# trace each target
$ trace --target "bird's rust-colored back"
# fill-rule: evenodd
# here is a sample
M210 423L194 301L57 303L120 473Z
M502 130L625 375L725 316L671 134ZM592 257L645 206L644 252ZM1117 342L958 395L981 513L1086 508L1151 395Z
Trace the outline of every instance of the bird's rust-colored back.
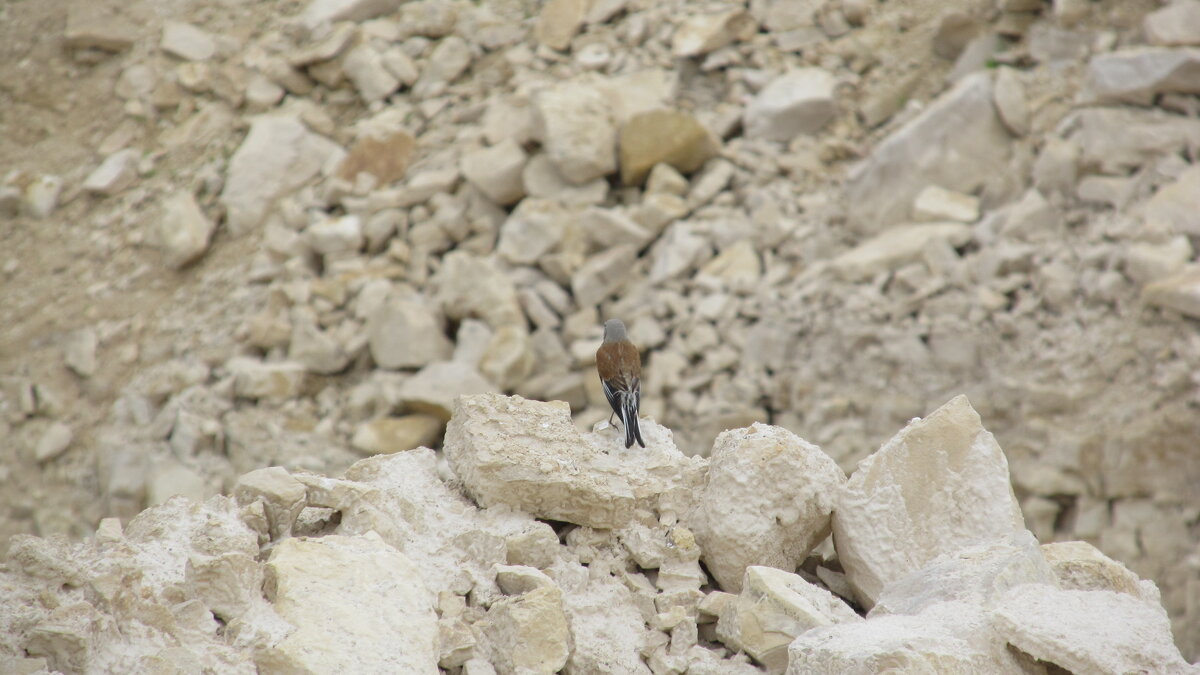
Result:
M635 378L640 378L641 373L640 362L640 354L634 345L628 341L620 341L601 345L596 354L597 370L602 380L608 381L618 385L622 388L630 387Z

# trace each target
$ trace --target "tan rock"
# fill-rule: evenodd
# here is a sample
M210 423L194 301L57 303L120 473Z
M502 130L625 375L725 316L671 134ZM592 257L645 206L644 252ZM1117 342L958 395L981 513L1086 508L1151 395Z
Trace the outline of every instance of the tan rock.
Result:
M1146 285L1141 292L1141 299L1148 304L1172 310L1191 317L1200 318L1200 267L1192 266L1183 271L1171 276Z
M405 131L397 131L382 137L368 135L356 141L339 165L336 173L341 178L353 183L360 172L365 172L374 176L379 186L386 186L404 177L414 154L416 142L412 135Z
M550 0L543 5L534 29L534 34L539 43L556 50L565 50L570 44L571 40L583 24L590 4L589 0Z
M351 445L360 452L367 455L388 454L410 450L419 447L431 447L436 443L442 432L445 423L440 417L424 414L416 414L395 418L389 417L372 420L359 426L351 441Z
M400 402L409 410L429 414L444 420L449 419L456 400L459 396L485 393L495 391L497 387L485 379L473 366L457 361L441 361L428 364L401 385L399 393Z
M676 57L685 58L703 55L718 49L738 40L748 39L757 29L757 23L751 14L743 9L731 9L723 12L692 15L684 18L672 38L672 52Z
M636 115L622 126L619 135L619 152L622 181L627 185L639 185L655 165L667 164L684 173L690 173L698 169L708 160L720 153L720 142L713 134L691 115L684 112L672 110L657 110Z

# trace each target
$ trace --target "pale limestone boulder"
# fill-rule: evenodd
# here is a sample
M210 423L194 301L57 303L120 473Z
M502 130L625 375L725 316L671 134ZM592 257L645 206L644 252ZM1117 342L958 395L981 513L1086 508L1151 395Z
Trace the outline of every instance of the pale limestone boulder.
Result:
M399 417L382 417L361 424L356 430L351 440L352 447L361 453L369 455L401 452L424 446L432 446L440 436L444 427L444 422L440 417L426 414L416 414Z
M941 222L901 225L895 226L863 242L854 248L836 257L831 263L831 268L843 279L849 281L865 281L883 272L890 272L909 263L920 260L928 247L948 244L953 247L962 246L970 240L972 235L971 227L963 223Z
M353 84L363 101L368 104L383 100L399 89L401 82L385 65L383 55L370 42L365 42L348 51L342 60L341 64L346 76Z
M515 265L533 265L559 246L567 231L568 221L575 216L556 200L529 198L521 201L501 226L497 250L498 256Z
M524 382L534 367L534 353L528 331L523 325L511 324L500 327L493 332L478 361L478 367L482 375L502 389L511 390Z
M1200 235L1200 166L1192 166L1181 173L1173 182L1162 187L1141 207L1141 213L1148 226L1165 228L1171 232L1193 236Z
M445 315L454 321L472 317L481 318L494 329L513 323L524 323L525 319L521 309L515 285L509 275L499 268L494 259L479 257L460 250L447 254L442 260L442 267L432 279L434 294Z
M377 672L438 673L438 628L433 592L426 586L424 572L413 561L383 541L378 534L370 533L355 537L331 535L315 539L286 539L274 548L267 564L264 591L278 614L296 630L264 652L258 659L259 667L269 671L302 672Z
M1103 590L1063 590L1043 584L1028 584L1011 589L991 614L995 630L1012 646L1033 657L1076 673L1119 674L1136 672L1159 673L1194 673L1195 669L1186 662L1173 642L1170 623L1166 613L1160 606L1148 604L1130 595Z
M1026 532L1022 514L1011 488L1007 460L991 433L987 432L965 396L956 397L925 418L914 420L872 455L861 462L838 497L832 520L835 547L850 584L863 607L872 608L886 587L946 554L952 554L972 546L1009 543Z
M233 496L240 507L245 507L255 502L262 501L272 540L279 540L289 537L297 517L306 505L306 488L303 484L291 476L284 467L274 466L253 471L240 477L233 491Z
M978 73L966 77L924 109L922 113L880 142L866 159L851 170L846 186L846 202L850 225L861 232L875 233L896 223L897 214L903 214L919 191L932 184L963 193L972 193L1007 170L1012 147L1011 135L1001 120L993 103L992 84L988 73Z
M465 179L498 205L507 206L520 201L526 193L522 177L528 158L521 146L511 138L507 138L492 146L464 154L460 162L460 168Z
M373 361L381 368L388 369L418 368L450 357L453 347L444 332L443 321L437 309L421 294L408 288L390 291L380 306L371 312L366 324L368 344Z
M1031 128L1030 110L1024 86L1016 70L1012 68L1005 67L998 70L994 85L994 102L1001 119L1011 132L1018 137L1027 135Z
M460 361L438 361L429 364L401 384L398 393L399 402L408 410L432 415L444 420L449 420L456 401L461 396L488 393L496 390L495 385L487 380L474 366Z
M800 68L780 75L767 84L747 106L743 115L746 137L787 142L799 134L814 134L832 120L837 111L835 92L837 81L831 73L819 68Z
M215 225L204 213L196 202L191 192L187 190L178 190L163 200L161 218L157 228L159 245L164 249L167 263L172 268L179 269L198 259L207 250Z
M617 132L608 98L600 88L585 82L574 81L559 84L535 94L532 101L535 135L541 141L546 153L562 175L571 183L578 185L609 174L617 168L616 146Z
M579 226L593 242L605 249L624 244L631 245L639 249L649 243L654 236L651 232L633 220L624 209L593 207L588 207L579 216Z
M307 371L304 365L295 361L264 362L248 357L235 357L225 364L225 368L234 378L233 387L235 396L254 399L283 400L294 398L302 393L307 379Z
M1200 144L1200 120L1186 118L1157 109L1140 109L1129 107L1087 107L1071 112L1060 124L1059 128L1068 130L1068 139L1080 147L1079 166L1097 167L1102 174L1119 175L1128 173L1167 154L1179 153L1185 148Z
M1200 0L1179 0L1147 14L1143 21L1143 31L1149 44L1164 46L1191 45L1200 45Z
M562 402L540 402L498 395L464 396L456 401L443 446L448 461L473 499L483 507L506 504L540 518L563 520L591 527L614 528L630 521L635 503L633 487L615 458L586 443L571 419L569 406Z
M138 672L166 657L166 663L186 663L196 671L255 673L251 655L219 635L213 609L189 580L189 566L207 564L225 555L240 556L252 563L258 554L257 535L244 525L232 500L216 496L202 505L178 497L135 516L123 533L119 525L106 527L96 539L76 544L22 535L14 536L8 544L7 560L0 576L0 624L4 649L42 659L49 670L65 672ZM264 607L260 587L245 585L236 592ZM283 631L268 632L270 609L264 609L256 624L278 640ZM85 595L64 586L88 589ZM44 601L61 591L55 602Z
M1083 541L1044 543L1041 549L1057 580L1057 585L1064 590L1077 590L1090 591L1107 590L1130 595L1157 606L1160 602L1157 589L1151 591L1143 584L1152 583L1143 581L1123 564L1110 558L1092 545Z
M1126 274L1136 283L1144 285L1172 275L1182 270L1194 258L1194 251L1188 236L1178 235L1162 243L1140 242L1130 244L1124 252L1123 268Z
M566 616L563 609L563 594L557 584L543 573L533 568L506 565L497 567L497 580L506 595L492 603L486 615L477 625L483 638L481 647L490 657L490 661L499 675L550 675L559 671L566 663L569 653L569 633Z
M232 235L237 236L256 228L262 221L277 199L308 183L326 164L337 160L344 152L337 144L323 136L311 132L298 117L282 115L266 115L253 118L248 135L231 158L220 201L226 210L226 223Z
M716 630L718 637L731 649L744 651L771 673L783 673L787 668L788 646L795 638L813 628L834 624L864 621L846 603L828 591L809 583L797 575L770 567L752 566L747 568L740 593L735 601L727 602L720 613Z
M1170 93L1194 94L1200 93L1200 79L1195 75L1200 69L1200 49L1190 48L1135 47L1095 56L1089 61L1086 86L1089 93L1099 102L1124 102L1150 106L1157 94Z
M942 555L929 564L886 585L871 611L870 618L891 614L917 614L935 604L952 601L965 602L985 607L993 607L1009 588L1028 583L1056 584L1056 576L1032 535L1024 530L1007 543L973 546Z
M829 534L831 512L845 476L835 462L818 448L785 429L756 423L750 427L725 431L717 437L710 458L709 468L693 509L684 521L695 534L705 563L724 591L740 592L746 568L753 565L771 566L790 572L796 569L811 549Z
M988 673L1020 675L1026 672L1014 656L1008 652L991 625L989 616L980 608L969 603L949 602L935 605L918 615L891 615L858 622L839 623L810 630L793 641L789 647L788 675L821 675L832 673L851 675L871 675L882 670L933 675L954 675L962 673Z

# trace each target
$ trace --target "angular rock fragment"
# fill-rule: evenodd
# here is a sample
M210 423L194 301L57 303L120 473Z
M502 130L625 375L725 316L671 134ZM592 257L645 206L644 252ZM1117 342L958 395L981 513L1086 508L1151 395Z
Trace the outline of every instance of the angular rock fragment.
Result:
M566 82L538 92L533 99L535 133L542 143L548 156L565 178L576 185L607 175L617 168L616 145L617 131L613 121L610 102L601 89L583 82Z
M786 142L800 134L812 134L819 130L833 118L836 112L835 89L837 82L833 75L819 68L800 68L781 75L767 84L744 110L743 121L747 137Z
M788 659L788 645L798 636L813 628L839 623L858 622L864 620L841 600L826 590L809 583L797 575L773 567L751 566L746 571L741 593L721 611L716 633L730 649L743 650L772 673L784 673Z
M477 188L498 205L506 206L521 200L525 195L525 188L522 179L523 172L528 158L519 145L510 138L490 147L464 155L461 161L461 170L465 179Z
M485 507L503 503L542 518L566 521L597 528L618 528L632 518L634 494L628 479L618 471L616 459L586 444L570 418L569 406L561 402L546 403L496 395L462 397L456 401L444 443L447 458L467 490L480 505Z
M1014 647L1039 660L1053 664L1070 672L1109 673L1149 672L1158 673L1185 673L1192 670L1173 643L1169 621L1165 612L1128 595L1109 591L1060 590L1045 584L1028 584L1012 589L992 614L997 632Z
M396 131L383 135L368 134L357 140L351 147L338 166L336 173L341 178L352 183L356 181L358 174L364 172L373 175L379 186L386 186L404 177L415 150L416 142L412 135L404 131Z
M369 348L376 365L386 369L419 368L433 362L448 359L452 352L452 346L445 334L442 318L426 298L409 288L391 291L381 305L370 314L366 326Z
M590 4L587 0L548 0L541 9L534 30L534 37L542 44L553 49L561 51L568 47L572 39L582 26Z
M877 232L896 222L896 214L906 213L908 206L919 191L932 184L963 193L972 193L1006 170L1012 146L1010 134L1002 122L993 103L992 86L988 74L979 73L965 78L931 104L918 116L880 142L866 159L851 171L846 189L846 200L851 224L860 231Z
M188 61L203 61L212 58L216 52L216 43L211 35L191 24L178 21L165 21L159 47L166 53Z
M1142 290L1141 299L1148 304L1170 309L1191 317L1200 318L1200 267L1192 266L1178 273L1146 285Z
M507 595L493 603L480 623L479 628L498 675L539 674L550 675L559 671L566 663L569 653L569 633L562 602L562 591L554 581L536 569L516 566L498 566L497 579ZM518 576L507 589L504 576Z
M685 174L699 169L707 160L720 153L720 142L713 134L691 115L683 112L671 110L656 110L635 115L621 127L619 135L619 151L622 182L628 185L640 184L653 167L660 164L672 166Z
M755 565L775 567L790 572L797 568L811 549L829 534L829 519L836 495L846 478L835 462L818 448L784 429L756 423L750 427L722 432L714 443L709 470L695 508L685 519L702 551L703 560L724 591L735 592L741 590L746 568Z
M849 582L863 606L872 607L888 585L921 568L943 554L952 554L970 546L1008 543L1025 532L1024 521L1009 481L1007 460L991 433L987 432L965 396L956 397L925 418L914 421L861 463L839 496L832 522L835 546Z
M451 412L459 396L480 394L495 391L496 387L482 376L472 365L456 361L439 361L428 364L401 385L398 395L401 403L410 410L436 416L444 420L450 419Z
M175 192L164 200L161 219L158 228L160 242L165 252L168 265L177 269L183 267L201 257L208 248L210 239L215 226L207 217L197 204L191 192L186 190Z
M424 414L415 414L396 418L386 417L370 421L359 426L351 441L351 445L360 452L371 455L378 454L388 454L410 450L414 448L432 446L441 434L445 423L440 417Z
M101 165L89 174L83 183L83 187L86 191L105 196L111 196L120 192L132 185L137 176L137 163L141 154L135 149L126 149L115 152L104 159Z
M302 393L307 374L303 364L290 361L265 363L254 359L243 357L235 357L226 364L226 368L234 378L234 392L236 396L255 399L284 400L296 397Z
M1143 21L1143 31L1148 42L1153 45L1167 46L1200 45L1200 0L1179 0L1147 14Z
M334 535L313 539L286 539L274 548L267 566L265 590L277 613L296 629L284 639L264 651L257 661L261 669L302 672L377 672L438 673L438 629L433 593L425 586L422 571L407 557L381 540L376 533L353 537Z
M1129 48L1111 53L1098 55L1089 61L1087 86L1090 93L1100 102L1124 102L1149 105L1157 94L1171 93L1194 94L1200 93L1200 49L1168 49L1153 47Z
M226 210L226 221L231 233L237 236L258 227L276 200L305 184L335 155L344 152L335 143L324 137L310 132L299 118L279 115L255 117L245 139L230 160L228 173L220 199Z

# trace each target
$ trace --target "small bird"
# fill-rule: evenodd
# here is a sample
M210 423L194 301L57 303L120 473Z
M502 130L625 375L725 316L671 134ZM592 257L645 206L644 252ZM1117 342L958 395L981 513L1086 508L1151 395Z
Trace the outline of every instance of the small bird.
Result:
M605 322L603 342L596 354L597 369L606 398L616 415L620 417L625 430L626 439L625 448L631 447L635 440L644 449L645 444L640 434L638 419L640 400L640 384L641 364L639 351L627 338L625 325L619 319L611 319Z

